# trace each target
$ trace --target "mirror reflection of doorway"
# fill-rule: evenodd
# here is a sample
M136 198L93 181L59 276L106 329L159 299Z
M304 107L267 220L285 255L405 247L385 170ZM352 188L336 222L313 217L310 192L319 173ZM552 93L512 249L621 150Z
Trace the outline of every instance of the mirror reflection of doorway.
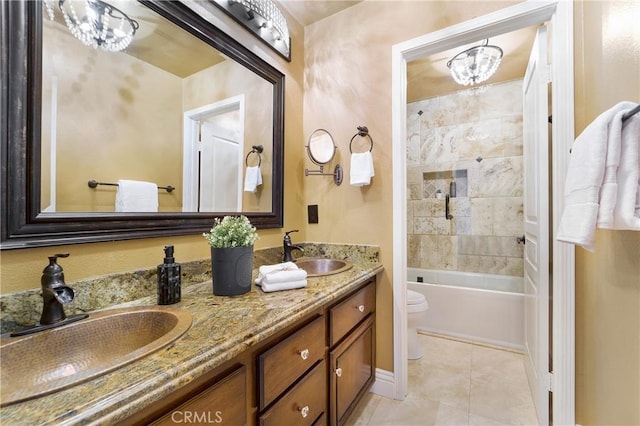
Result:
M184 161L183 175L184 179L183 211L209 212L213 211L236 212L242 211L242 185L244 133L244 96L238 96L192 110L185 113Z

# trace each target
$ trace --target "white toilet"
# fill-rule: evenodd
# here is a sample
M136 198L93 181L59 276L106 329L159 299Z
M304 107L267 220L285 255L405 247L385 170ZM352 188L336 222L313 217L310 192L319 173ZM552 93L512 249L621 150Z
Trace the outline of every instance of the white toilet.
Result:
M417 327L420 325L424 325L426 314L429 306L425 296L418 292L410 290L407 290L407 303L408 343L408 359L418 359L423 356L423 352L419 343L417 333Z

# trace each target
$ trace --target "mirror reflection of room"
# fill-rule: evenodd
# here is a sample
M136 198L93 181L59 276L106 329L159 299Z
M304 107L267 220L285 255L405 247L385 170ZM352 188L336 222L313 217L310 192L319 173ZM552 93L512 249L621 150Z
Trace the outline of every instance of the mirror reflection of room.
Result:
M208 45L137 2L111 2L139 25L129 46L121 51L106 51L88 46L71 34L58 8L52 21L46 15L43 20L42 131L41 207L44 212L114 212L118 211L171 212L271 212L272 136L273 130L272 84L214 50ZM91 180L107 183L140 182L158 186L154 199L141 207L118 209L118 190L125 199L124 186L101 185L91 188L86 183ZM261 158L262 184L257 191L243 191L246 175L245 157L257 143L265 146ZM169 186L175 188L171 191L160 189Z

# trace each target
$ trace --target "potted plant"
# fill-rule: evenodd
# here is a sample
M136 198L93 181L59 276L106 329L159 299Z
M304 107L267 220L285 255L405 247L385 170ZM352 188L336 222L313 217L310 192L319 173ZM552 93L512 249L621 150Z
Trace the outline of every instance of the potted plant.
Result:
M203 235L211 247L211 256L213 287L213 295L231 296L243 294L249 291L251 287L253 263L253 245L258 238L257 230L244 215L239 216L226 216L222 219L215 217L212 229Z

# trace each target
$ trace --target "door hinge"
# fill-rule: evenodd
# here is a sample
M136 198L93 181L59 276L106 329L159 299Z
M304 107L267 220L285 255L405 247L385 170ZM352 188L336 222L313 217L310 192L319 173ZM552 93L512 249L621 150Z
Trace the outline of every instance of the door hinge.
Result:
M547 391L552 392L553 392L554 381L553 378L553 373L551 372L547 372L544 377L544 385Z

